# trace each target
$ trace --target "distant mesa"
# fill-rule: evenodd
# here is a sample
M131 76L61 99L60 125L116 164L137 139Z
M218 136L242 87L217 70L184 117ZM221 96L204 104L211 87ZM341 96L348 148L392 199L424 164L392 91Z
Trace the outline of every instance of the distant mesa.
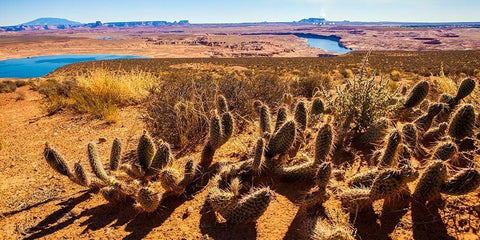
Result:
M0 32L34 31L41 30L69 29L84 28L123 28L146 27L168 26L171 25L188 25L190 24L188 20L183 20L171 22L165 21L140 21L118 22L108 22L104 23L100 21L97 21L93 23L88 23L84 24L79 22L71 21L67 19L55 18L40 18L29 22L14 26L8 26L0 27Z
M321 25L325 25L327 22L325 18L309 18L307 19L303 19L298 22L301 23L306 24Z
M73 21L67 19L57 18L38 18L38 19L25 23L19 25L28 26L57 26L62 25L71 26L75 26L82 25L82 23Z

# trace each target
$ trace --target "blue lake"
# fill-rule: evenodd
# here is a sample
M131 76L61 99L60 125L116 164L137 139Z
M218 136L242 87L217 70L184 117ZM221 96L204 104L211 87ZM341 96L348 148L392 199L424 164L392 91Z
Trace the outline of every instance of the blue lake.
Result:
M23 78L40 77L45 75L56 69L65 65L80 62L102 60L124 59L141 58L145 58L145 57L126 55L108 55L102 54L100 55L54 55L15 59L9 59L0 61L0 78Z
M350 52L351 50L341 45L340 42L333 40L326 39L312 38L306 38L307 40L307 44L312 47L319 48L323 49L329 52L333 52L343 54Z

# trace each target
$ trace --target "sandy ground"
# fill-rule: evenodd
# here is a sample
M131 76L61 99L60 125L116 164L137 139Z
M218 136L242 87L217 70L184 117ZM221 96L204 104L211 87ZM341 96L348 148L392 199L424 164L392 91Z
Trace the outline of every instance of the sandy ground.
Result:
M110 206L99 194L91 194L53 171L46 163L42 154L44 143L47 141L61 151L71 164L78 160L87 167L86 144L90 141L95 141L104 136L108 142L98 144L100 153L106 166L110 145L114 137L122 137L126 143L127 152L134 149L143 127L141 119L141 107L131 107L123 109L119 122L110 126L101 121L85 116L64 112L51 116L45 116L41 109L39 93L29 90L26 86L18 89L16 93L0 94L0 172L0 239L80 239L256 239L298 239L302 228L301 221L302 215L298 214L298 208L295 204L304 191L299 184L279 184L271 187L276 191L276 198L256 224L237 226L229 226L217 220L215 214L204 209L204 203L208 189L188 198L166 199L155 213L140 213L128 206ZM478 214L464 209L463 206L478 206L479 192L460 198L449 198L447 208L438 212L415 211L416 216L427 216L426 220L412 230L412 212L403 210L387 214L381 212L381 202L375 203L375 208L381 217L367 217L357 220L358 234L364 239L479 239ZM253 130L236 136L218 151L215 160L235 161L235 156L231 149L247 151L253 147L252 134L258 134ZM327 209L338 208L338 201L331 199L325 205ZM456 231L458 219L462 219L469 224L460 227L461 231ZM26 100L16 100L19 91L24 91ZM198 160L198 152L192 156ZM444 222L438 221L438 217L442 217Z

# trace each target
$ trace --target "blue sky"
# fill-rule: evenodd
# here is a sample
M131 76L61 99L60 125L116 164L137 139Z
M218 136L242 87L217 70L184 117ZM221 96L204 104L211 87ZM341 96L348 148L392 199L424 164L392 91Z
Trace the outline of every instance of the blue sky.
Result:
M20 24L41 17L54 17L65 18L86 23L98 20L103 22L116 21L151 20L171 20L189 19L192 23L247 22L272 21L295 21L307 17L317 17L323 15L329 20L374 21L427 21L431 22L448 21L480 21L480 0L173 0L116 0L40 0L0 0L0 26Z

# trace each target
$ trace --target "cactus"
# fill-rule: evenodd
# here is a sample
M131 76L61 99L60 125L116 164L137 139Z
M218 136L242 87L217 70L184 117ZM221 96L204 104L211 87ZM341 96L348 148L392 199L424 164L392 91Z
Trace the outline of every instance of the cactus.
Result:
M323 163L330 152L332 146L333 140L333 133L332 128L330 124L325 124L318 131L315 143L315 164L319 164Z
M256 220L265 212L271 201L273 197L273 192L267 187L257 190L241 199L235 204L221 213L222 216L226 219L228 223L238 224L239 223L248 223Z
M264 163L264 153L265 143L263 138L259 138L256 143L255 148L255 153L252 165L252 170L257 173L261 171L262 168Z
M92 170L98 178L104 181L106 181L109 179L107 174L99 157L98 151L95 143L93 142L89 142L87 146L89 162L92 169Z
M117 138L115 138L112 145L110 157L110 169L111 171L115 171L119 169L119 167L121 164L122 147L122 143L121 139Z
M210 205L214 211L221 213L222 212L234 202L235 198L234 194L230 192L226 191L223 190L217 187L212 187L210 190L206 200Z
M140 139L137 148L137 156L138 162L144 172L146 172L150 167L152 163L153 157L154 157L156 152L156 148L153 140L146 130L145 132L145 129Z
M159 144L158 148L152 160L151 168L155 169L160 170L172 164L173 160L173 158L169 144L165 142L161 142L163 143Z
M457 195L462 195L467 194L476 190L480 185L480 173L474 169L464 169L459 172L452 177L447 180L441 187L441 192L445 194L459 196Z
M277 118L276 120L274 132L277 132L282 125L287 121L288 115L288 111L286 107L282 107L278 110L277 114Z
M86 187L89 187L91 183L91 181L90 177L86 172L82 166L78 161L74 166L75 176L79 184Z
M446 93L444 93L439 96L437 101L441 103L444 103L449 105L450 107L452 103L455 102L454 99L454 97Z
M451 137L457 140L460 140L466 137L472 136L474 132L475 116L475 112L473 106L469 104L466 104L459 108L454 114L449 124L448 133Z
M284 93L282 99L283 103L288 106L292 104L293 102L293 97L292 95L288 93Z
M347 185L351 188L369 188L372 184L376 177L379 173L380 171L377 169L370 169L372 170L365 171L357 174L353 176L347 180Z
M427 81L422 81L418 83L417 83L409 93L406 100L404 104L404 108L407 109L415 107L423 101L427 95L429 90L429 85Z
M363 145L374 144L384 138L388 131L387 131L389 127L387 118L381 118L373 123L370 127L367 128L366 132L361 135L358 142Z
M184 168L184 176L182 182L182 184L179 184L186 187L186 185L187 185L193 181L197 173L197 167L192 158L189 158L186 162Z
M297 165L285 167L279 167L275 169L275 173L281 177L283 179L288 181L305 180L312 180L317 172L319 166L313 161L308 159L306 162Z
M447 172L445 164L441 161L436 160L430 163L426 168L422 174L417 184L413 193L413 198L420 202L424 202L429 201L439 195L440 188L446 179Z
M422 142L425 144L428 144L436 141L442 138L445 134L448 127L448 124L444 122L442 122L442 123L438 125L439 126L431 129L430 129L426 132L424 134L422 138Z
M50 147L48 143L45 143L45 148L43 153L46 160L49 165L56 171L60 174L70 177L73 176L72 172L63 156L58 152L54 149Z
M402 128L402 135L404 143L408 146L407 147L413 150L416 148L417 148L418 134L414 124L410 123L406 123Z
M316 116L321 114L324 113L325 109L325 106L323 102L320 98L315 98L312 103L310 112L312 116Z
M330 178L332 170L332 164L329 162L325 162L318 167L318 170L316 174L315 181L318 188L318 189L323 190L325 190Z
M203 149L201 157L200 166L203 168L208 168L213 160L213 157L217 149L227 142L233 134L234 126L234 120L232 114L226 111L221 117L221 121L219 116L216 115L211 119L209 129L209 137Z
M157 193L154 188L148 187L142 187L138 192L137 200L142 209L146 212L153 212L157 209L160 202L161 197L159 196L162 194Z
M443 142L438 144L434 150L433 159L438 160L446 161L450 159L457 151L457 148L455 144L450 141L446 141L448 142Z
M401 144L400 149L398 155L398 164L400 167L405 166L411 166L411 164L410 159L412 155L412 151L407 145L403 144Z
M222 95L218 95L216 99L216 106L217 110L220 115L225 113L229 111L228 108L228 106L226 98Z
M454 101L457 103L461 100L466 97L474 91L476 84L474 80L469 78L467 78L462 81L458 89L455 98L454 96Z
M423 115L416 119L413 123L416 125L417 129L421 130L423 132L427 131L431 126L433 121L434 117L441 112L443 108L443 104L438 103L434 103L429 106L428 111L427 113Z
M296 105L294 117L298 128L303 132L305 131L307 124L308 115L306 107L305 102L301 101Z
M181 181L179 172L175 169L171 168L164 168L159 174L159 180L161 183L166 192L171 193L177 195L181 194L184 192L184 188L180 184Z
M306 229L306 239L313 240L353 240L356 238L352 234L352 230L349 226L341 225L340 224L332 226L326 222L318 216L309 217L305 220L305 224L304 228Z
M260 110L260 128L262 137L265 134L270 134L271 132L271 117L269 108L265 105L263 105Z
M290 121L285 122L280 128L271 138L268 144L266 154L265 152L266 157L271 158L279 154L286 152L292 145L295 139L296 133L296 126L294 121L290 120Z
M394 163L397 153L398 147L402 141L400 133L396 130L394 130L388 137L386 146L383 150L382 154L380 157L378 165L380 167L385 167L392 166Z
M359 212L363 212L365 211L372 210L372 205L373 201L370 197L370 190L367 188L351 188L344 191L338 196L340 200L343 207L347 209L347 211L351 213L351 214L355 214Z
M109 203L114 204L122 203L126 201L126 196L121 192L119 190L112 186L106 186L101 189L100 192L104 199L108 201Z
M402 168L401 170L387 169L379 173L373 182L370 191L370 196L372 200L385 199L383 198L388 197L400 192L404 188L406 187L405 183L415 180L418 176L418 172L415 171L409 168Z
M314 189L306 193L301 202L301 207L307 210L308 211L313 208L317 207L317 206L322 204L327 201L330 197L330 195L323 189Z

